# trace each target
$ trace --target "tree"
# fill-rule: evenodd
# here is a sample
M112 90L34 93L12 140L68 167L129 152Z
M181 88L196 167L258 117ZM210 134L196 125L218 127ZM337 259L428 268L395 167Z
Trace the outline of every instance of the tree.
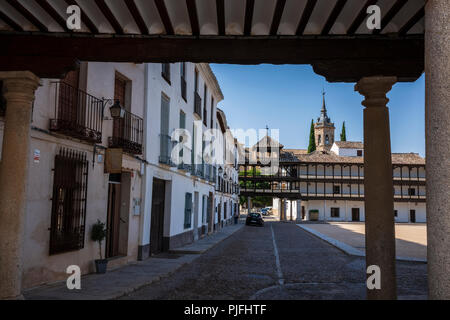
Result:
M314 120L311 121L310 134L308 150L308 153L311 153L316 150L315 136L314 127Z
M342 130L340 136L340 140L343 141L347 141L346 139L346 135L345 120L343 123Z

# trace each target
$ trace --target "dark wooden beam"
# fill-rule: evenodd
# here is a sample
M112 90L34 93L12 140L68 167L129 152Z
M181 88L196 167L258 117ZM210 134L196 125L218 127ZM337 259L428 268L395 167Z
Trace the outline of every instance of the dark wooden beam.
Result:
M160 17L165 28L167 36L168 35L173 35L174 33L173 27L167 10L164 0L154 0L154 2L157 8Z
M83 61L124 62L156 62L154 63L189 61L196 63L200 62L246 64L270 63L275 64L312 64L316 72L324 76L330 81L356 82L362 77L375 75L396 76L402 81L411 81L420 77L424 69L424 35L398 38L390 36L355 36L346 38L341 36L317 37L284 37L280 39L273 37L240 38L232 37L227 38L207 37L182 37L178 38L159 36L145 36L141 37L131 36L99 38L80 35L76 37L56 35L13 35L0 33L0 42L2 46L0 53L0 70L5 66L5 57L54 57L60 59L71 59Z
M406 35L411 29L412 28L425 16L425 8L423 7L401 28L400 29L398 33L402 36Z
M76 1L77 0L65 0L65 1L69 6L71 5L75 5L79 7L80 7L81 14L81 19L83 23L84 23L91 33L98 34L99 32L98 28L96 26L89 17L84 11L78 4Z
M247 0L246 3L245 15L244 26L244 35L249 36L251 33L253 17L255 0Z
M381 29L377 29L373 30L373 34L377 35L381 33L384 29L404 6L409 1L407 0L397 0L396 2L381 20Z
M199 24L197 9L196 4L196 0L186 0L186 4L190 20L191 27L192 33L195 37L196 36L200 35L200 31Z
M298 26L296 31L296 35L301 36L299 35L303 35L305 29L308 23L314 9L317 3L317 0L308 0L308 1L303 12Z
M148 28L137 7L134 0L125 0L125 4L126 4L128 9L130 12L140 31L142 35L146 35L150 34Z
M67 24L65 19L49 4L47 0L36 0L39 6L51 16L53 20L55 20L63 30L67 32L71 32L72 31L67 28Z
M328 35L330 31L335 23L339 15L343 9L347 2L347 0L338 0L335 5L331 13L326 22L322 31L322 35Z
M21 4L16 0L6 0L9 5L10 5L29 21L42 32L48 32L48 28L38 19L27 9Z
M366 3L360 11L356 18L351 25L347 31L348 36L349 35L353 35L358 29L368 16L367 12L367 8L372 5L376 4L378 0L367 0Z
M105 0L95 0L95 2L99 8L102 13L106 18L109 23L113 28L116 34L124 34L123 28L122 27L111 10L106 3Z
M216 0L217 19L218 29L218 34L222 36L225 35L225 11L224 0Z
M20 32L24 31L22 27L17 23L13 20L6 14L2 11L0 9L0 19L4 21L6 23L14 30Z
M277 0L277 1L274 13L270 30L270 34L272 35L276 35L278 30L279 26L282 16L285 7L286 1L287 0Z

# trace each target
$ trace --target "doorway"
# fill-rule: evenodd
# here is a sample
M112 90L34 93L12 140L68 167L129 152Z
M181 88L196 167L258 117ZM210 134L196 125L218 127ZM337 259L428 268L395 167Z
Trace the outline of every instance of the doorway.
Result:
M416 210L410 210L410 221L411 223L415 223L416 221Z
M199 231L198 233L199 225L199 192L194 192L194 231L193 229L194 235L194 241L198 240L199 236Z
M121 192L121 174L110 174L109 182L108 187L108 197L107 220L107 227L106 250L105 258L115 257L119 255L120 226L120 214Z
M165 201L165 182L166 181L154 178L153 181L152 204L151 213L151 219L150 242L150 255L157 254L163 252L164 248L163 243L164 221Z
M352 221L360 221L360 209L358 208L352 208Z

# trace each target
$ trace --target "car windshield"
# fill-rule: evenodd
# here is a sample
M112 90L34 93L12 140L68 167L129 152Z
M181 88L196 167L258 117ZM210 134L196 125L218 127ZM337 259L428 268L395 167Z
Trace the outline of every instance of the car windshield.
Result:
M261 216L257 213L251 213L251 215L249 216L256 218L260 217Z

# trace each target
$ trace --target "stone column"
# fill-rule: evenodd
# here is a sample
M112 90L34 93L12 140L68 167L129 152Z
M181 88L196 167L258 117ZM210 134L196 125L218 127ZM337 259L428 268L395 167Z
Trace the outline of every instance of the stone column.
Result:
M247 199L247 206L248 214L249 216L251 212L252 200L251 202L251 198L250 195Z
M13 299L21 297L22 255L26 206L26 199L28 166L30 159L30 132L32 103L35 91L39 85L39 78L29 72L0 72L0 78L3 82L4 90L4 96L7 102L3 142L2 159L0 165L0 299Z
M354 88L366 98L362 103L365 107L364 112L364 175L365 210L366 216L365 222L366 242L366 267L373 265L379 266L381 271L381 289L367 290L367 299L396 299L395 242L394 208L393 201L393 182L389 119L389 112L386 106L389 100L386 96L396 81L396 77L367 77L360 80Z
M428 259L428 284L429 290L428 295L429 299L450 299L450 153L450 49L450 8L448 0L428 0L425 9L425 59L426 93L425 121L426 125L426 182L427 200L426 204L428 245L427 251Z

